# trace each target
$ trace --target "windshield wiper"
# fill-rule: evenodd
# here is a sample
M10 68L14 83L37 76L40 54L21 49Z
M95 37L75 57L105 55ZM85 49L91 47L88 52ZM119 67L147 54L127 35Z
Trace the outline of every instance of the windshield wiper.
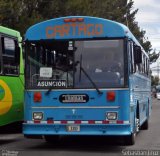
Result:
M50 95L48 94L52 91L53 87L50 87L45 94L46 95Z
M84 69L82 66L82 55L81 53L80 64L80 69L79 82L81 79L81 71L84 73L91 83L96 90L99 95L102 95L104 93L102 92L101 92L97 86L88 74Z

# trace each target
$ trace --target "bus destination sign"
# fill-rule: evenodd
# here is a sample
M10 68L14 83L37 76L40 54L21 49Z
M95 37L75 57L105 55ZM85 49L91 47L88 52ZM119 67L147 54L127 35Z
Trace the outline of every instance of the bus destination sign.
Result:
M46 38L50 39L58 36L59 37L65 37L74 36L72 37L79 36L101 36L103 33L103 26L102 24L98 24L88 23L90 24L83 23L77 24L79 23L69 23L71 24L66 24L51 26L46 27Z
M45 88L50 87L54 87L59 88L66 87L66 81L64 80L38 80L37 85L37 87L47 87Z

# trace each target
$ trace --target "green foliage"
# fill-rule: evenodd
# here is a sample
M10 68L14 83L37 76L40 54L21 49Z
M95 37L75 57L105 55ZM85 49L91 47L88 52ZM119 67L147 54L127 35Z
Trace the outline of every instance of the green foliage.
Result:
M53 18L61 17L66 16L82 15L87 16L95 16L117 21L122 23L128 26L133 33L142 45L147 53L151 54L152 47L150 41L146 41L145 38L145 31L140 29L137 22L135 21L135 17L138 11L138 9L134 9L134 4L133 0L129 0L127 4L127 0L71 0L20 0L22 1L16 0L0 0L0 24L4 26L5 26L19 30L22 34L24 34L27 28L32 25L41 21ZM153 52L151 59L152 62L152 57L154 57L153 61L156 58Z
M24 34L27 28L32 25L38 22L43 20L37 10L38 9L38 5L40 1L41 0L20 0L22 1L16 0L0 0L0 23L1 25L15 29L21 32L21 34Z
M151 85L153 86L157 86L159 83L159 77L157 76L153 77L155 76L151 76Z
M158 60L159 54L160 53L156 53L155 50L153 52L149 54L150 60L150 62L156 62L157 58Z

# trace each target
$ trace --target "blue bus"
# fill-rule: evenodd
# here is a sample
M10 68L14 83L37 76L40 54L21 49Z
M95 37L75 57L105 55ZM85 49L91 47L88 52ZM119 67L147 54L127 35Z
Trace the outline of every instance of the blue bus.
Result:
M130 145L134 144L136 135L140 129L148 129L149 117L151 113L151 81L149 73L149 58L147 54L127 27L120 23L101 18L84 16L69 16L45 21L32 26L27 31L25 37L25 105L23 131L25 137L30 138L45 138L48 142L57 140L59 136L70 135L78 135L123 136L124 143Z

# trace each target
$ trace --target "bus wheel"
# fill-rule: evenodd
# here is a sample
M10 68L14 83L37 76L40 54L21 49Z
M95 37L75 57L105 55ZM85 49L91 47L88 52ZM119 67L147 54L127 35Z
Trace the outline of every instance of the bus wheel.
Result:
M148 130L149 126L149 120L147 118L146 120L143 124L141 128L143 130Z
M57 135L45 135L44 138L47 143L55 143L56 141L56 144L59 140L59 136Z
M135 143L136 138L136 134L139 132L140 126L139 120L138 117L135 116L134 122L135 124L133 132L132 131L131 135L127 136L125 136L125 145L134 145Z
M132 134L128 136L125 136L125 140L123 141L125 141L125 145L134 145L135 143L136 136L136 132L132 132L134 133L130 133Z
M146 120L141 127L142 130L148 130L149 128L149 108L148 108L146 116L147 116L147 119ZM149 107L149 104L148 105Z

